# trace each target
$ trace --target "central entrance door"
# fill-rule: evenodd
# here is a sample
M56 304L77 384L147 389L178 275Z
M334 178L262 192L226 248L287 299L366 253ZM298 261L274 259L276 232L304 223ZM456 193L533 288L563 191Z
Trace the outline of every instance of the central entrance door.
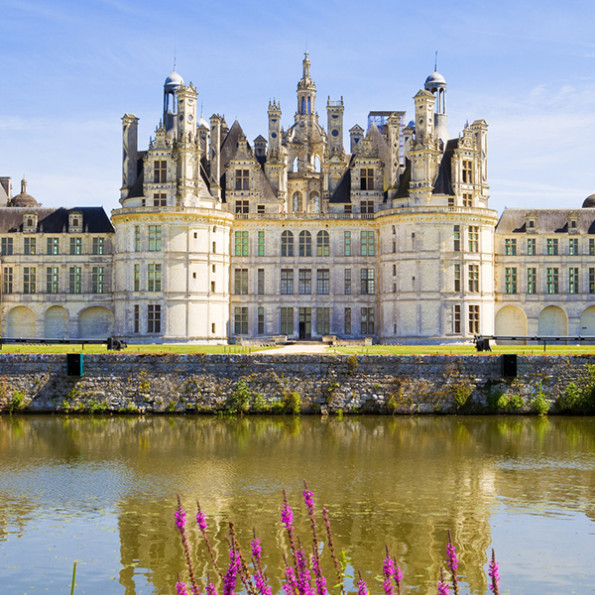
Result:
M311 308L299 308L299 340L311 340Z

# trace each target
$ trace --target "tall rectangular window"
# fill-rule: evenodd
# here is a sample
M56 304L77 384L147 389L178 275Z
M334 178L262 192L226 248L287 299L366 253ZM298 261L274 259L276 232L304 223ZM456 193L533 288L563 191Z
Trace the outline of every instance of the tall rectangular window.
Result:
M453 232L453 251L458 252L461 250L461 238L460 225L454 225Z
M136 252L140 252L141 250L141 239L140 226L135 226L134 229L134 251Z
M589 294L595 294L595 268L591 267L590 269L589 267Z
M589 238L589 255L591 256L595 256L595 238Z
M236 231L234 234L234 256L248 256L249 252L249 243L248 245L249 238L248 231Z
M159 225L148 225L148 251L161 251L162 245L162 227Z
M281 236L281 257L294 257L294 240L293 233L285 229Z
M258 307L257 314L257 334L261 335L265 334L265 320L264 307Z
M4 267L3 271L2 280L2 288L3 294L9 294L13 293L13 267Z
M361 295L371 295L375 293L375 280L374 269L370 268L370 269L365 268L361 270Z
M479 293L479 265L474 264L470 264L468 268L468 288L469 292L474 293Z
M360 212L363 214L373 214L374 212L374 201L372 200L364 200L360 201Z
M236 268L234 271L234 293L237 295L243 295L248 294L248 268Z
M1 240L1 254L4 255L12 255L13 253L13 238L11 237L2 237Z
M104 267L92 267L92 293L99 294L103 294L105 291L105 276Z
M161 333L161 305L149 304L147 308L147 333Z
M161 275L162 271L162 264L148 264L147 279L147 290L150 292L157 292L161 291L162 285L162 279Z
M517 294L517 269L514 267L509 267L505 269L505 294Z
M92 247L92 251L93 255L102 255L106 252L104 252L105 248L105 239L102 237L93 237Z
M536 267L531 267L527 269L527 294L537 294L537 282Z
M36 293L36 267L24 267L23 272L23 293L28 294L32 294Z
M317 233L317 257L328 257L330 253L330 238L328 232L322 230Z
M361 335L373 335L375 331L375 323L374 308L368 307L361 307Z
M509 238L505 239L505 255L516 255L516 239L512 239Z
M350 295L351 293L351 289L352 285L351 283L352 279L351 274L351 269L344 269L344 294L346 295Z
M569 294L579 294L579 269L576 267L570 267L569 270Z
M536 239L534 238L530 238L528 239L527 240L527 255L535 255L536 253Z
M299 283L298 290L299 294L303 295L307 295L311 294L311 269L299 269Z
M140 291L140 264L134 264L133 278L133 282L134 290L136 292Z
M58 255L59 253L59 238L57 237L48 237L47 240L47 252L46 250L47 255Z
M469 252L479 252L479 226L469 226L468 231L468 248Z
M330 273L328 269L317 269L317 294L322 295L328 295L329 293L330 277Z
M258 231L257 240L257 254L260 258L261 257L265 255L265 232L263 231Z
M546 286L546 290L548 294L557 294L559 289L559 273L558 268L547 268Z
M133 316L133 323L134 333L139 333L140 331L140 306L138 305L134 305Z
M360 236L360 240L361 256L374 256L375 252L375 248L374 231L362 231Z
M360 168L360 190L374 190L374 168Z
M288 295L293 294L293 269L281 269L281 282L280 293L283 295Z
M249 190L249 169L236 169L235 174L235 191L245 191Z
M260 295L264 295L265 291L265 270L261 268L257 270L257 294Z
M71 237L70 240L70 255L81 255L82 253L82 238L80 237Z
M248 334L248 307L234 307L234 334L239 335Z
M472 160L463 160L462 165L462 182L466 184L472 184Z
M453 308L453 332L457 334L461 334L461 306L457 304Z
M35 255L36 253L36 238L32 237L25 237L24 240L24 254L27 255Z
M47 267L46 272L46 293L51 294L55 294L59 293L59 267Z
M569 255L573 256L574 255L578 255L579 252L578 247L578 238L570 238L569 241Z
M352 252L351 245L351 231L344 231L344 256L351 256Z
M454 291L456 292L460 292L461 290L461 265L459 264L455 264L454 267Z
M546 241L546 254L549 255L558 255L558 239L556 238L548 238Z
M281 318L280 323L280 330L281 334L288 335L292 335L294 331L293 329L294 325L294 315L293 308L287 307L282 307L280 313Z
M317 308L316 316L317 330L317 335L328 335L330 331L330 308L326 307Z
M349 335L352 333L351 314L351 307L346 307L344 310L344 330L345 334Z
M462 196L463 207L471 207L473 206L472 195L471 193L463 193Z
M69 290L71 294L80 294L82 291L82 271L81 267L75 267L70 267L69 272Z
M480 330L480 309L479 305L469 305L469 318L468 316L469 323L469 334L479 334Z
M167 160L156 160L154 163L154 183L165 183L167 180Z

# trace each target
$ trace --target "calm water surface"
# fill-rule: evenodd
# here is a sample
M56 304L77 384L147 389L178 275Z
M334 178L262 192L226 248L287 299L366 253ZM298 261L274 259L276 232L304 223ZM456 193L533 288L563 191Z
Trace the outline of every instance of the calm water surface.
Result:
M486 573L489 550L494 546L499 560L503 594L595 593L595 418L439 417L368 417L356 419L284 418L221 419L202 417L97 418L91 417L26 416L0 418L0 593L68 593L74 559L78 561L76 594L172 594L178 570L184 573L179 537L174 528L175 493L179 492L187 509L193 510L197 497L207 513L214 546L225 564L227 523L233 519L246 549L253 526L262 540L264 558L270 576L278 576L285 541L279 517L284 487L294 509L299 531L307 542L308 528L301 497L301 480L306 478L318 504L329 507L337 548L346 552L349 572L361 568L373 595L383 590L379 581L385 544L399 560L409 593L433 593L445 555L446 531L450 528L459 551L463 593L487 593ZM202 544L196 540L198 574L205 577L210 570ZM356 591L348 578L349 591Z

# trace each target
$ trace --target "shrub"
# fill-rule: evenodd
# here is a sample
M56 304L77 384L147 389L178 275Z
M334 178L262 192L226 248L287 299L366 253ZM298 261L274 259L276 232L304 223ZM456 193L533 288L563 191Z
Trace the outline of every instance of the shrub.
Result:
M249 409L252 394L245 380L240 379L237 383L233 392L229 396L226 402L226 409L229 413L236 414L242 414L248 411Z
M15 411L19 411L24 409L25 405L24 400L25 400L25 396L23 392L17 390L13 394L9 407L9 412L11 413Z
M566 388L563 394L558 397L557 401L557 405L561 411L565 412L585 414L595 414L595 365L587 365L588 376L584 381L578 384L571 382Z
M465 382L461 382L454 387L454 400L456 409L458 410L464 407L466 404L473 391L473 387L469 384Z
M283 406L285 412L295 415L299 414L301 406L302 400L300 395L297 391L293 391L284 395L284 399Z
M349 375L353 375L357 369L359 364L358 363L357 355L353 354L349 356L348 356L346 360L347 371Z

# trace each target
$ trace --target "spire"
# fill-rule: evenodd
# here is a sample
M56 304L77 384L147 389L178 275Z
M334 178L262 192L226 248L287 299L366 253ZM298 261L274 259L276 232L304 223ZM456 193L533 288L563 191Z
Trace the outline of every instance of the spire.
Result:
M309 57L309 53L310 52L306 51L305 56L303 60L303 80L307 80L310 79L310 69L311 63Z
M21 181L21 194L26 194L27 181L26 180L23 174L23 177Z
M435 54L435 59L434 72L437 72L437 53L438 53L436 49Z
M316 86L310 75L310 68L311 64L308 51L306 51L304 55L303 64L303 75L298 84L298 104L297 115L310 115L315 114L315 108Z

